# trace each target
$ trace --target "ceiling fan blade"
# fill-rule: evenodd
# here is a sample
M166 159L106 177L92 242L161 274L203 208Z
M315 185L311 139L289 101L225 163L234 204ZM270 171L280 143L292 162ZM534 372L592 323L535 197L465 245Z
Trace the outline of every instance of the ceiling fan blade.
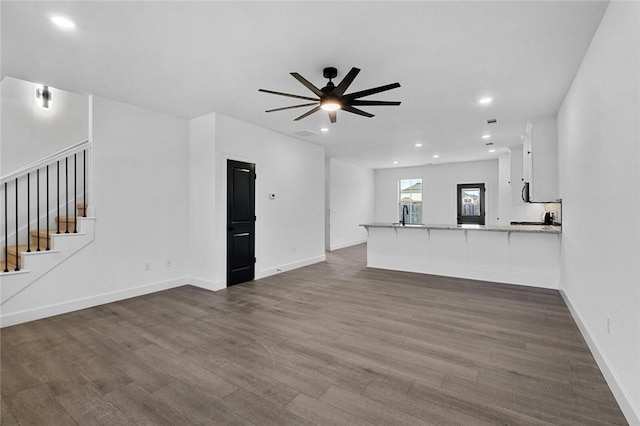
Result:
M319 105L309 111L294 119L294 121L298 121L320 110L320 106Z
M261 92L278 95L283 96L290 97L307 100L315 101L319 101L319 99L297 95L280 92L273 91L264 89L259 89L260 93Z
M365 90L344 95L343 98L351 100L358 98L363 97L382 92L396 88L401 87L399 83L395 83L386 85L370 89Z
M399 101L385 101L365 100L354 100L350 102L350 105L361 106L397 106L401 104L401 102Z
M295 78L302 84L310 90L315 94L320 97L324 96L323 92L299 74L295 72L292 72L291 75Z
M328 112L329 118L331 123L335 123L337 120L337 111L330 111Z
M355 108L349 105L350 106L344 106L343 105L342 110L367 117L369 118L374 117L374 115L364 111L357 108Z
M360 69L353 67L349 72L343 79L339 84L334 91L334 93L337 97L342 96L347 89L349 87L360 71Z
M310 106L315 105L318 103L316 102L314 103L310 103L297 105L284 107L268 110L264 111L266 112L272 112L286 110L296 108Z

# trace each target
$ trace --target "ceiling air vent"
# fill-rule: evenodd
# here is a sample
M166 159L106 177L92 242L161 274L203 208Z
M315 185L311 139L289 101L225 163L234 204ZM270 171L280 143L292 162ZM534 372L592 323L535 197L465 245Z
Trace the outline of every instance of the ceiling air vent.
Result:
M495 124L497 123L497 119L488 119L487 122L487 124Z
M317 134L313 131L309 130L302 130L300 131L294 132L293 134L297 136L304 137L315 135Z

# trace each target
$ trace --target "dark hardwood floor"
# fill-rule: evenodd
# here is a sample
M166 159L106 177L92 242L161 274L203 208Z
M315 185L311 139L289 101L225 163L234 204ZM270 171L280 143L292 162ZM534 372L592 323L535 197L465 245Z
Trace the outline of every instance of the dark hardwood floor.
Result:
M583 425L627 424L564 303L556 291L365 268L366 247L362 245L328 253L328 261L213 293L187 286L7 328L1 330L1 424L44 425L73 424L100 425L182 425L186 424L325 425L355 424L412 425L578 424Z

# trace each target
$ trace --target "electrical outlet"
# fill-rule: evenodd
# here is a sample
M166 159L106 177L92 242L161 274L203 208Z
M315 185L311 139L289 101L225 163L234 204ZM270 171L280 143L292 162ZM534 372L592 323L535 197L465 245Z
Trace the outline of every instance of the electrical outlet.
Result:
M144 266L144 270L146 271L150 271L151 267L151 266L150 262L145 262Z
M166 267L168 268L172 266L172 261L171 259L167 259L165 263Z
M607 334L611 334L611 321L610 317L607 317L606 320Z

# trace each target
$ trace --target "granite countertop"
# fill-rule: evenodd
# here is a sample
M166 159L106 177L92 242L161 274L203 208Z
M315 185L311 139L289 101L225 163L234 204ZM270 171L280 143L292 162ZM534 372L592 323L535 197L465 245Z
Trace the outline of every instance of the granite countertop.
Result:
M368 228L393 228L416 229L431 229L454 230L475 230L499 232L512 232L535 233L561 234L561 226L543 225L511 225L501 226L479 225L462 225L450 224L446 225L436 224L408 224L404 226L400 223L369 223L359 225Z

